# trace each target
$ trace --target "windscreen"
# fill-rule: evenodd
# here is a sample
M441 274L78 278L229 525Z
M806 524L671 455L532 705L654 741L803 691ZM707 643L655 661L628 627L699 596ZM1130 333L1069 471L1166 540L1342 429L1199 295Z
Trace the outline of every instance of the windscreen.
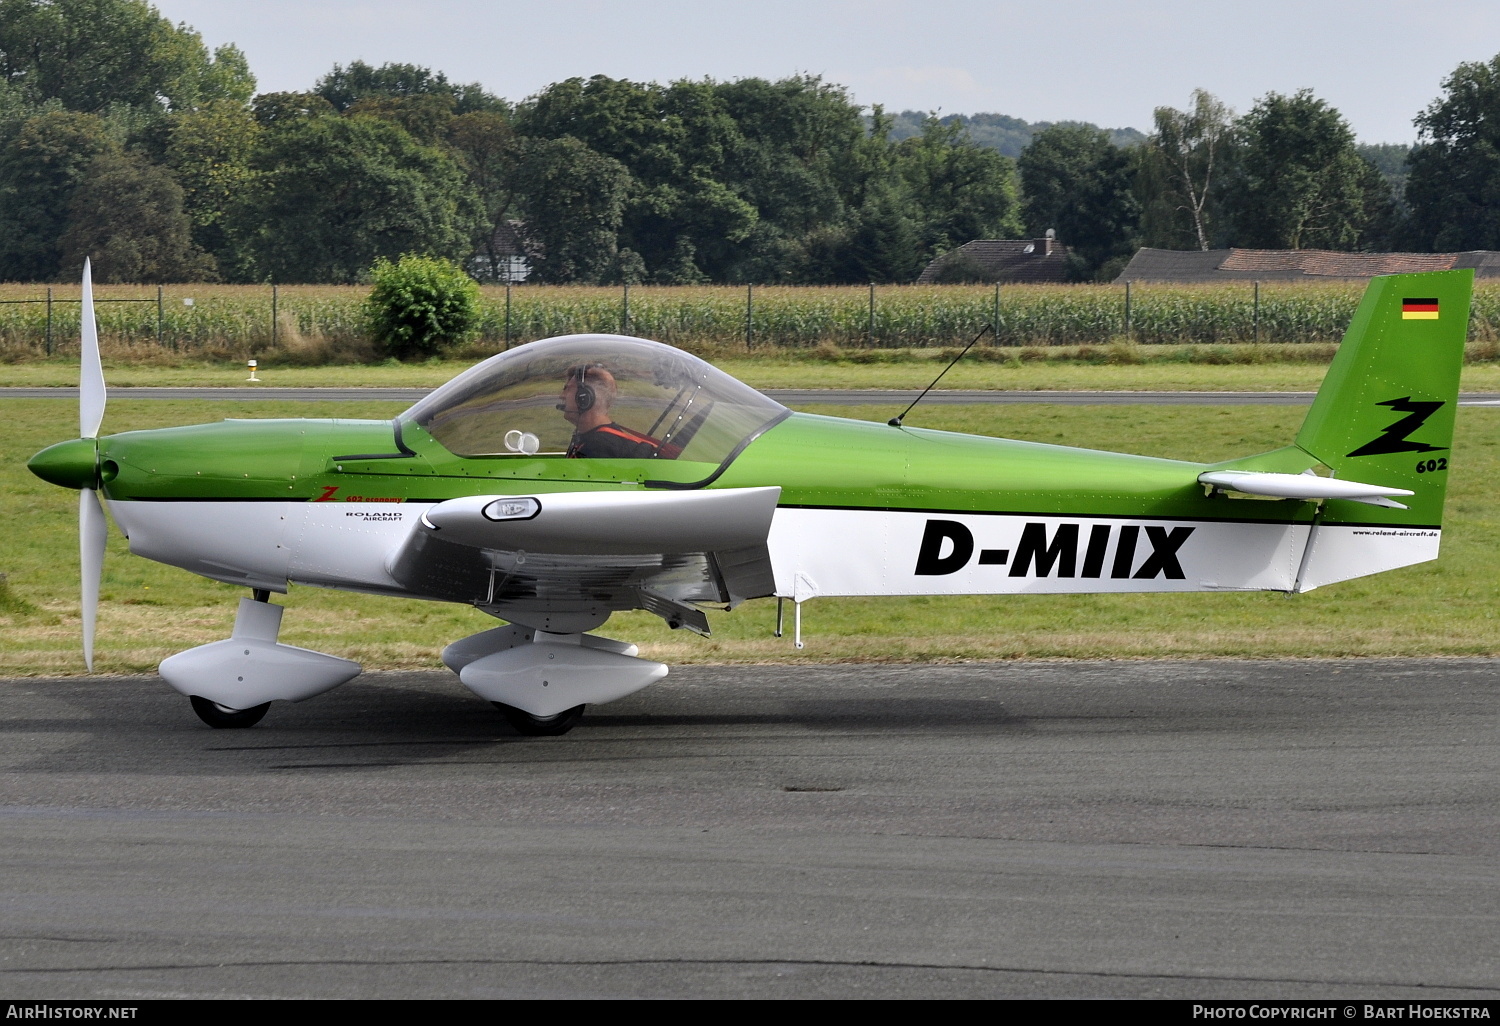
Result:
M744 440L786 412L785 408L702 360L668 346L648 340L610 335L574 335L532 342L488 359L441 387L401 416L421 426L449 451L465 457L497 457L520 454L607 456L615 455L721 464ZM598 432L600 423L613 437L637 440L637 444L589 449L578 440L584 431ZM579 382L587 385L580 403Z

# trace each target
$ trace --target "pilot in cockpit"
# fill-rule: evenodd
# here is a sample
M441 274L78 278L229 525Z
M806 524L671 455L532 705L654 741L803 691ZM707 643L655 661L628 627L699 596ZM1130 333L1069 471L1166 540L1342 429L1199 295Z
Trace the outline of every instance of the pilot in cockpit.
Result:
M586 364L569 368L557 408L574 428L574 433L566 454L570 458L628 458L647 459L665 455L662 444L655 439L613 422L610 409L618 390L616 380L611 372L600 364Z

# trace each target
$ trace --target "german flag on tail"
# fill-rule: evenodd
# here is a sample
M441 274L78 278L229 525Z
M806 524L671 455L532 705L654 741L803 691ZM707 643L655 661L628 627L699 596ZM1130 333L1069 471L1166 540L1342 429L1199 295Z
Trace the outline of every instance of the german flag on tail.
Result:
M1439 302L1437 298L1402 298L1402 320L1439 320Z

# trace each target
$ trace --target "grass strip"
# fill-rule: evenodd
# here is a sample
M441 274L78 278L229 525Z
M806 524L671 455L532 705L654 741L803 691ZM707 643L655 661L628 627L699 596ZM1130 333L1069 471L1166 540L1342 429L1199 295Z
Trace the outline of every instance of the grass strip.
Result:
M1275 362L1219 365L1183 362L1154 362L1142 364L1094 364L1078 362L993 363L964 359L942 378L939 389L1061 390L1314 391L1328 369L1322 363ZM919 389L925 387L952 356L933 350L921 360L876 364L764 358L715 360L721 369L756 388ZM259 368L262 387L437 387L471 366L472 362L451 360L405 365L340 366ZM106 379L111 387L252 387L244 365L200 362L172 366L120 364L106 364ZM77 361L0 365L0 387L70 387L78 385ZM1500 391L1500 363L1472 363L1463 369L1463 389L1474 391Z

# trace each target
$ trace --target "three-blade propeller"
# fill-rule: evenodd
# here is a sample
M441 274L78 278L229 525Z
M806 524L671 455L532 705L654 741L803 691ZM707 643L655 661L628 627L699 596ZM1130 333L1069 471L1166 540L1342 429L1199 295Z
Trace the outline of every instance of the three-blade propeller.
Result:
M79 514L83 641L84 656L87 668L92 671L95 633L100 586L107 539L107 522L96 489L83 487L80 492ZM97 440L104 413L106 394L93 305L90 263L86 258L82 278L80 404L80 438Z

